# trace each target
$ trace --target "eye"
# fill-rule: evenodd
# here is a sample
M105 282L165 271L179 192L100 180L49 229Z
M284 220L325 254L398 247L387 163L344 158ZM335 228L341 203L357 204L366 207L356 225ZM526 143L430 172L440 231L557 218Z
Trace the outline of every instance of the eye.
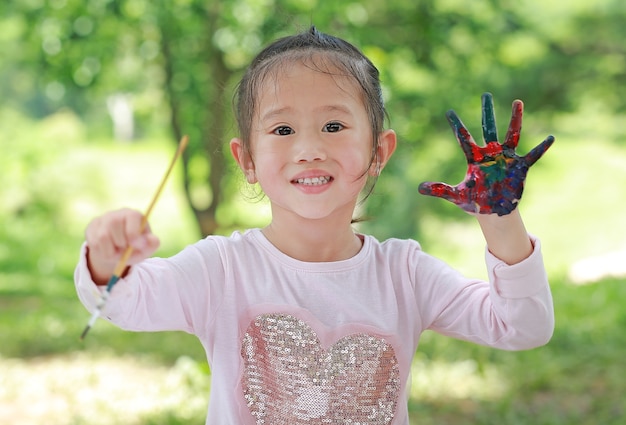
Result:
M344 127L341 123L335 122L328 122L324 127L323 131L326 132L333 133L341 131Z
M272 133L277 135L282 136L290 135L295 133L293 129L291 127L285 126L279 126L272 131Z

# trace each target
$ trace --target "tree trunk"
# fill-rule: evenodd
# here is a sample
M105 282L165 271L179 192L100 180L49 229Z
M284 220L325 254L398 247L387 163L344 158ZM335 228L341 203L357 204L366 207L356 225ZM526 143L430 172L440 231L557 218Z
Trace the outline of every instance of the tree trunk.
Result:
M219 2L213 2L211 9L205 9L207 35L204 41L205 51L198 60L205 60L206 73L211 76L208 80L211 85L206 91L205 115L202 123L195 122L191 124L197 126L200 131L200 140L190 140L190 147L184 152L182 159L184 174L183 178L186 200L193 213L200 232L202 236L214 234L219 226L215 216L219 203L223 200L222 183L226 169L225 158L222 148L226 134L226 89L232 73L225 65L222 52L211 43L212 36L216 28L216 23L219 16ZM175 62L169 42L170 38L162 25L164 32L162 39L162 51L164 59L164 67L166 79L166 89L168 94L171 114L171 127L176 140L180 140L185 133L183 126L184 119L183 115L184 101L180 95L176 92L172 84L175 72ZM190 161L195 155L202 155L209 164L209 175L206 184L211 194L211 199L208 205L202 207L195 204L191 192Z

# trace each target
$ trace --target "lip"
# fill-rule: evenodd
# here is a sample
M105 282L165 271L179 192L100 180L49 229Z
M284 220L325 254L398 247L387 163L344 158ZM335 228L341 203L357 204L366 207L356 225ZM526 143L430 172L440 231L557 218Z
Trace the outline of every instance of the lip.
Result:
M307 170L297 174L290 181L293 186L308 194L313 194L320 193L326 190L334 180L334 177L328 172L321 170Z
M331 173L327 172L327 171L315 169L306 170L297 174L290 179L292 183L296 182L301 179L305 179L322 178L327 177L331 181L334 179Z

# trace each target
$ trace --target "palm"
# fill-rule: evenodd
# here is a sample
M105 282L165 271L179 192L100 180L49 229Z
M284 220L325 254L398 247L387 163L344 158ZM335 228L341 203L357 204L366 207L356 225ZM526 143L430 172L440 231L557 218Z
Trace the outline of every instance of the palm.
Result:
M465 179L455 187L444 183L424 182L419 187L419 193L442 198L454 203L469 213L506 215L513 211L521 198L528 169L541 157L554 141L554 137L550 136L523 157L518 156L515 151L520 137L523 108L523 103L519 99L513 102L511 119L504 143L498 143L492 95L486 92L482 97L482 117L483 137L486 145L481 147L476 144L471 135L453 110L449 111L446 116L467 159L468 167Z

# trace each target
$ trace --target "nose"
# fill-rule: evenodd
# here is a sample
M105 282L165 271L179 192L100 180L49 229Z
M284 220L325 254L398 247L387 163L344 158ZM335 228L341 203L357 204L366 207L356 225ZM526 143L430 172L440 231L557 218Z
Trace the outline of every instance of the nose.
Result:
M308 133L306 134L302 134L297 139L294 145L294 158L295 162L312 162L325 160L327 156L323 140L317 135Z

